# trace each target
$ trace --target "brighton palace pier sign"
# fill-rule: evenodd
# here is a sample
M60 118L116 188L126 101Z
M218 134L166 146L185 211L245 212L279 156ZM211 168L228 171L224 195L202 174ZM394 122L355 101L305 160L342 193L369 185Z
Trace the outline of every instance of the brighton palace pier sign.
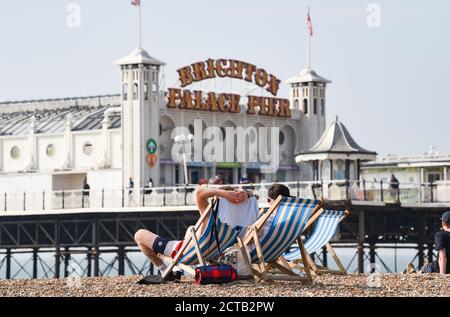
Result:
M201 91L193 91L182 89L192 84L207 80L230 78L246 81L264 89L274 97L254 96L248 95L247 114L251 115L255 115L287 118L291 118L290 105L289 100L276 98L279 90L281 81L276 77L263 69L259 68L252 64L236 60L219 59L217 60L209 59L206 61L197 63L178 69L179 79L182 88L169 88L168 93L168 108L227 113L241 113L241 108L240 104L241 96L237 94L229 93L223 93L217 94L214 92L205 93Z

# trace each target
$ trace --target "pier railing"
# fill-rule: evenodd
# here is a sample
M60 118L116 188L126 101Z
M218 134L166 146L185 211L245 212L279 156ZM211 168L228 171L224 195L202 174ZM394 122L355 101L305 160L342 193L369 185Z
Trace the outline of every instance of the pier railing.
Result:
M0 193L0 213L27 211L46 211L84 209L109 209L181 206L195 206L194 192L198 185L188 185L190 186L165 187L134 189L125 188L112 190L108 189L75 190L11 193ZM291 194L300 197L320 199L326 201L348 201L371 202L408 205L408 204L433 203L439 204L446 203L450 204L450 182L420 183L400 183L397 189L395 184L362 180L358 181L339 180L338 181L302 182L292 182L282 183L290 188ZM272 184L267 183L259 184L241 184L236 186L253 192L258 198L260 203L267 203L267 196L268 190Z

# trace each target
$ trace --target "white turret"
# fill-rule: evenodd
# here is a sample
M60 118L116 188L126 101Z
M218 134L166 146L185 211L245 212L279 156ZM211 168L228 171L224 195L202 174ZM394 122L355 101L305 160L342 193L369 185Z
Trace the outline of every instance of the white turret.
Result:
M287 83L291 86L290 93L290 100L292 108L300 111L301 115L301 131L302 139L301 150L304 151L310 149L319 140L326 128L326 92L327 84L332 82L316 74L316 72L309 68L307 68L298 75L288 80Z
M161 67L166 64L152 57L144 50L140 48L133 51L130 55L115 62L120 68L122 73L122 149L123 156L122 165L122 182L123 187L127 187L129 183L129 178L133 179L135 192L136 196L138 193L137 189L145 187L151 176L155 185L159 185L159 157L158 153L159 141L159 100L161 97L159 80ZM149 155L153 155L158 160L150 165ZM152 145L151 154L147 149L150 139Z

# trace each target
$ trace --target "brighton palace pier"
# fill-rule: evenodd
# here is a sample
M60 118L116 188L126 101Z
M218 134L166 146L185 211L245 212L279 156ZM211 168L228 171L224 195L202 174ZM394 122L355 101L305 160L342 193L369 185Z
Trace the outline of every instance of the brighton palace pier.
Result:
M26 270L29 277L60 277L60 267L64 262L64 275L68 276L70 266L77 261L87 276L108 274L114 267L119 274L149 272L147 267L138 268L126 254L137 251L132 236L139 228L149 228L162 235L179 239L198 216L191 192L200 180L219 175L229 184L237 184L244 175L253 183L263 208L267 202L267 190L272 182L284 182L295 196L323 199L326 208L350 210L351 215L341 228L334 243L349 243L357 246L358 271L364 273L367 256L365 249L369 248L370 263L376 263L376 246L383 243L411 243L417 245L418 264L423 264L428 249L428 259L434 259L432 238L438 227L437 218L448 205L448 183L450 159L432 154L419 159L374 162L377 154L359 146L338 118L326 127L326 88L330 82L308 67L292 78L284 81L265 69L247 62L228 59L210 59L180 68L178 84L165 89L163 72L165 63L152 57L144 49L136 49L129 55L114 62L121 75L121 93L116 95L27 101L0 102L0 275L13 279ZM263 162L240 162L236 159L223 162L187 161L187 181L183 164L173 160L174 130L183 126L188 133L196 134L199 121L203 130L210 127L220 128L225 139L235 137L227 132L232 128L255 129L244 138L255 139L262 127L279 127L279 169L272 174L262 173ZM29 253L31 248L32 269L29 273L25 265L14 271L13 261L20 252ZM387 179L393 171L397 173L401 183L400 190L393 195ZM54 265L39 266L41 253L55 253ZM286 99L278 95L281 85L288 85L289 95ZM103 256L110 253L117 254L105 267ZM150 177L155 185L151 190L145 188ZM324 265L327 260L326 249L320 256ZM89 183L90 191L83 192L84 182ZM131 178L134 182L133 189L128 185Z
M192 190L179 191L176 186L195 185L219 174L227 184L238 184L244 175L251 183L259 184L261 202L265 201L266 188L272 182L284 182L298 195L327 199L334 195L334 200L429 202L446 202L450 192L447 185L449 157L428 155L417 162L409 159L396 167L376 162L377 154L358 145L343 124L337 119L326 128L326 90L331 81L320 76L309 67L287 80L281 80L272 72L248 62L231 59L209 59L179 68L177 84L166 89L164 70L165 63L152 57L144 49L136 49L127 56L114 62L121 79L121 93L116 95L40 100L0 102L0 210L11 211L139 206L192 205ZM235 141L236 153L244 143L246 158L259 156L247 143L260 139L260 128L279 128L279 168L271 173L262 172L266 163L261 161L239 160L236 154L230 158L230 148L224 148L224 160L211 162L195 155L188 159L186 174L183 162L173 159L174 137L180 127L194 135L213 127L220 129L225 146L231 138L245 138ZM392 172L399 176L402 189L395 198L390 193L389 177ZM279 90L284 84L289 88L289 96L283 99ZM89 197L81 194L85 181L90 185ZM144 191L149 179L153 179L154 191ZM245 136L229 133L230 129L247 131ZM133 189L128 188L130 178L134 183ZM192 153L197 150L192 141ZM408 165L409 169L399 168Z
M0 193L40 193L80 191L86 178L92 192L127 189L131 177L137 189L145 187L149 179L153 179L155 187L168 187L186 183L183 165L172 160L173 130L177 127L185 127L194 134L194 120L202 120L203 128L218 127L224 132L230 127L255 128L257 133L259 127L278 127L280 131L279 141L280 147L279 169L275 174L262 175L260 163L224 162L211 163L188 161L188 182L195 185L199 180L221 175L226 183L237 184L244 174L253 182L260 182L313 180L313 163L296 163L296 154L304 152L313 147L324 133L326 126L326 88L330 81L317 75L313 70L308 68L286 82L290 88L290 95L288 99L277 97L280 86L284 83L268 71L249 63L228 59L209 60L181 68L178 72L180 79L175 86L162 92L161 86L164 63L152 57L144 49L136 49L128 56L115 62L122 79L122 94L88 97L11 102L1 102L0 107ZM149 159L148 145L150 140L154 143L153 160ZM356 159L350 163L355 171Z

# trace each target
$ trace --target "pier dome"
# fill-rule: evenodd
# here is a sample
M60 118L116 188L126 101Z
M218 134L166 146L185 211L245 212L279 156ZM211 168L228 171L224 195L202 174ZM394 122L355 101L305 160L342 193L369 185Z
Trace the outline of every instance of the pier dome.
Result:
M358 145L344 125L337 118L326 130L320 139L313 147L306 151L296 155L296 162L300 164L308 162L313 162L314 176L315 180L324 179L359 179L361 162L374 161L378 153L369 151Z

